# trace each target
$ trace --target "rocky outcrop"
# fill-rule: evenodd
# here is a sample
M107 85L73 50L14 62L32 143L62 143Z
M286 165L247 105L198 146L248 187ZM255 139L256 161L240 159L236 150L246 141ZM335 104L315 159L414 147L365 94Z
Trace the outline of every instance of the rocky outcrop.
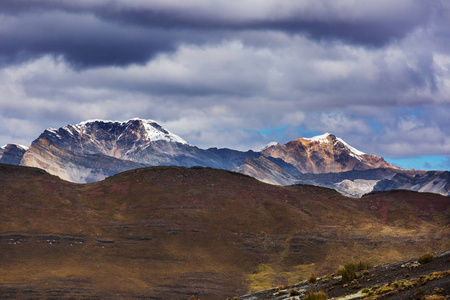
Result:
M25 152L28 148L27 147L15 144L8 144L0 148L0 163L7 164L15 165L19 165L22 158Z

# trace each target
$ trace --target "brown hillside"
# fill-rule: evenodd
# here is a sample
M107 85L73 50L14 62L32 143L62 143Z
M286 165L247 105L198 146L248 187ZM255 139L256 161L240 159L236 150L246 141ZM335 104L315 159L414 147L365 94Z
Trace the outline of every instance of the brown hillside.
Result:
M194 294L204 299L219 299L281 284L292 284L315 273L322 274L333 271L344 262L361 258L369 260L376 264L414 257L431 250L442 251L449 248L450 198L437 195L398 191L371 194L359 199L347 198L330 189L302 185L283 187L265 184L243 174L207 168L156 167L127 171L97 183L78 185L66 182L37 169L0 165L0 293L18 298L29 295L47 298L106 298L185 299Z

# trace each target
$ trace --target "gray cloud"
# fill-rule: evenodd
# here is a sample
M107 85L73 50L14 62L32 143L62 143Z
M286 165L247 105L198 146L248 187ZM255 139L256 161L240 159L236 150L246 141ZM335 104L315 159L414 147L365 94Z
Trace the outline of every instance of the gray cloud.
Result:
M443 4L437 0L427 1L371 1L357 2L348 0L332 1L278 1L270 0L260 1L257 5L251 0L232 2L221 0L213 3L193 0L180 2L154 1L68 1L40 0L31 2L23 0L3 0L0 6L2 28L0 36L5 45L0 52L4 64L47 54L62 55L70 62L79 67L111 65L127 65L133 63L143 63L157 54L173 50L181 44L190 43L211 43L246 30L257 32L273 31L304 35L317 40L341 40L347 43L381 47L394 40L402 38L419 26L426 24L440 9Z
M271 141L285 142L307 135L333 132L364 152L390 157L425 155L448 155L450 151L449 131L450 99L450 6L444 1L361 1L342 0L330 2L318 1L263 0L256 7L251 0L232 2L219 0L213 3L199 0L179 1L107 1L5 0L0 4L0 144L15 142L29 145L46 127L57 127L94 118L121 120L136 117L156 119L191 143L205 148L214 146L241 149L257 149Z

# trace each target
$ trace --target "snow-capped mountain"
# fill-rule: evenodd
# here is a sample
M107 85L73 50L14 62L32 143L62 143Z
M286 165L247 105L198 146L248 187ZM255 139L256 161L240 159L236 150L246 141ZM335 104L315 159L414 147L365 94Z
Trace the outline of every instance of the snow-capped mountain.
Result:
M50 128L44 131L38 139L45 138L69 150L80 153L89 154L102 154L114 157L119 159L134 160L133 155L146 147L151 143L157 141L173 142L187 145L187 142L180 137L170 132L153 120L146 120L135 118L130 120L121 122L117 121L92 120L73 125L67 125L57 129Z
M151 166L169 165L190 167L195 166L210 167L238 171L270 184L287 185L299 183L323 186L333 188L346 195L360 196L373 190L385 190L399 188L444 194L448 194L449 177L420 171L403 170L386 162L383 158L365 153L351 146L342 139L329 133L310 138L300 138L282 145L276 142L270 143L259 152L249 151L245 152L229 149L201 149L188 143L182 138L166 129L156 121L135 118L127 121L90 120L73 125L67 125L57 129L48 128L33 142L30 148L24 146L9 144L0 148L0 163L37 167L66 180L79 183L99 181L107 177L127 170Z
M386 162L383 158L373 155L369 155L354 148L341 139L330 133L325 134L311 138L300 138L283 145L277 144L272 145L264 149L261 153L266 157L279 158L294 166L302 173L315 173L342 172L354 170L362 170L380 168L399 168Z
M164 165L191 166L206 166L231 170L242 164L246 157L255 157L260 155L252 151L244 152L227 149L218 149L214 148L203 150L189 144L182 138L172 133L155 121L135 118L124 122L97 120L86 121L75 125L67 125L57 129L47 129L33 142L30 148L23 157L21 164L41 168L66 180L77 182L88 182L101 180L108 176L127 170L140 167Z

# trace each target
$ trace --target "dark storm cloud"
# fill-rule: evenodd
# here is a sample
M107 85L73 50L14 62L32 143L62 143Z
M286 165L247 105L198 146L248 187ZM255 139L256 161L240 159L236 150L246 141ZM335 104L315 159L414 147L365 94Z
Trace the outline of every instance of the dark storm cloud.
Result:
M1 23L0 36L2 43L0 50L0 59L4 64L41 56L46 54L63 55L66 60L79 67L118 65L124 66L133 63L141 64L158 54L173 51L181 44L198 44L213 43L219 40L229 39L231 35L244 31L280 31L289 34L302 34L314 39L325 40L341 40L345 42L374 46L382 46L395 39L403 37L417 27L427 22L434 11L438 1L401 1L394 3L357 2L345 0L328 3L324 1L307 2L283 1L278 2L269 0L256 3L249 1L243 1L238 4L228 5L229 2L218 1L213 5L200 1L186 1L181 5L170 5L171 2L157 1L150 5L148 1L66 1L44 0L35 1L15 0L3 0L0 4ZM347 14L349 8L353 13ZM394 14L391 10L397 10Z
M70 14L59 12L48 12L34 15L27 14L19 18L5 17L1 19L0 39L2 43L0 50L0 57L4 63L31 59L48 54L57 56L62 55L76 67L115 65L126 65L132 63L144 63L158 53L174 51L181 41L189 42L202 40L201 33L191 33L183 31L166 30L159 28L150 29L134 28L130 29L113 23L108 23L86 14Z

